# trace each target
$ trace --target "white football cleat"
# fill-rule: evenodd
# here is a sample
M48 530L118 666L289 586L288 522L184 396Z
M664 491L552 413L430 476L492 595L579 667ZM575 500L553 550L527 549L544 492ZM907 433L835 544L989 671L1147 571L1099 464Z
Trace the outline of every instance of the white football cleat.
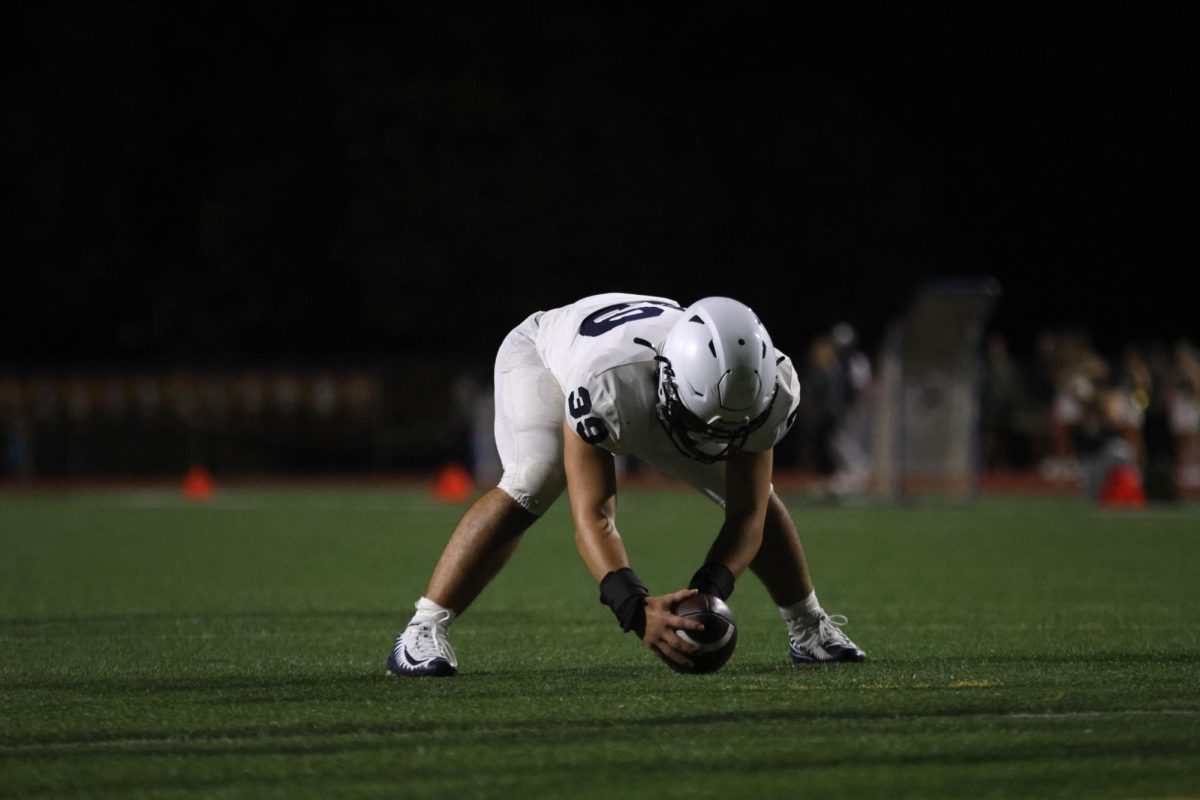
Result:
M449 677L457 673L457 658L448 640L448 624L452 617L451 613L442 611L425 621L412 621L398 637L387 663L388 675L411 676Z
M790 655L794 663L863 662L867 655L845 635L840 627L848 622L847 617L840 615L829 615L822 611L816 620L795 619L787 622L790 645Z

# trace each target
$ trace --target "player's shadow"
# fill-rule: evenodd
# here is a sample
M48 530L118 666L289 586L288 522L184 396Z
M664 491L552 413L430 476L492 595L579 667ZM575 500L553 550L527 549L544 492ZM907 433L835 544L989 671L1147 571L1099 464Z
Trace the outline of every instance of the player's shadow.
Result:
M829 723L828 710L816 709L739 710L720 713L660 715L628 719L594 718L443 722L432 728L426 721L322 724L260 725L168 732L147 730L75 735L59 734L0 741L0 755L46 761L78 759L82 755L151 756L201 758L324 755L392 751L407 752L418 743L425 749L500 747L519 741L526 746L590 746L601 735L611 751L619 753L623 769L638 769L638 746L651 731L658 737L675 729L685 739L699 730L717 731L722 727L788 725L800 727ZM978 763L979 753L966 751L958 755L940 751L928 753L899 752L881 753L806 754L804 768L834 767L850 763L865 766ZM850 724L861 730L877 722L893 730L898 720L981 714L978 710L930 711L876 710L838 710L839 724ZM793 770L798 767L795 757L764 753L748 764L744 759L726 765L731 770ZM1098 758L1128 756L1128 744L1119 741L1097 740L1072 754ZM709 754L678 752L672 755L674 768L701 770L722 769ZM1191 742L1183 740L1158 744L1155 754L1160 757L1184 756L1193 752ZM1020 754L1020 758L1031 761L1059 759L1061 753L1033 750ZM472 772L507 774L507 767L476 764ZM647 768L660 763L661 753L643 748ZM462 770L450 760L443 777L452 777ZM424 764L420 771L427 776L439 774L437 765Z

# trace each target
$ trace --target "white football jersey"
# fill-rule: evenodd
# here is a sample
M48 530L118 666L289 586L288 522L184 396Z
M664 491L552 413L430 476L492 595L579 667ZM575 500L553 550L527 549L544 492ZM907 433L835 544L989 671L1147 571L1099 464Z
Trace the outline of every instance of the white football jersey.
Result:
M616 454L632 454L652 464L680 457L656 414L658 365L655 361L672 326L685 308L670 298L610 292L585 298L571 305L548 311L540 318L536 344L539 356L558 382L566 399L565 412L569 424L582 439ZM743 449L754 453L770 449L788 432L799 406L800 386L790 359L777 350L778 392L768 421L750 436Z

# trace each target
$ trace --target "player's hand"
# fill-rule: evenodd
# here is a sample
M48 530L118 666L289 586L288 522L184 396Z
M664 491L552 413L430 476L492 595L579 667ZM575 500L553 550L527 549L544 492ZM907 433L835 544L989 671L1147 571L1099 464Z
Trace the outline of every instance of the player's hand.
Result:
M669 594L647 598L645 604L645 630L642 641L662 658L689 667L694 666L685 654L696 652L699 648L680 639L676 633L677 629L702 630L703 626L700 622L674 614L672 609L678 603L699 593L696 589L686 589Z

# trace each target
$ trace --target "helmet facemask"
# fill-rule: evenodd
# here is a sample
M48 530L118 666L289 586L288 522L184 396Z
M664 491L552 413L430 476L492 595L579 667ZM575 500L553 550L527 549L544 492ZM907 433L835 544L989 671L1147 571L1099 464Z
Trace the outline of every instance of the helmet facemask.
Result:
M658 353L658 393L657 414L665 432L679 451L690 458L706 463L725 460L744 448L750 436L765 424L771 412L778 388L776 354L768 332L750 308L732 298L710 297L697 300L673 323Z
M676 448L685 456L704 463L714 463L726 460L741 451L750 435L763 426L771 414L778 387L777 380L765 409L755 418L732 422L717 418L707 422L689 410L680 398L679 387L670 360L662 355L656 357L659 366L657 416L661 425Z

